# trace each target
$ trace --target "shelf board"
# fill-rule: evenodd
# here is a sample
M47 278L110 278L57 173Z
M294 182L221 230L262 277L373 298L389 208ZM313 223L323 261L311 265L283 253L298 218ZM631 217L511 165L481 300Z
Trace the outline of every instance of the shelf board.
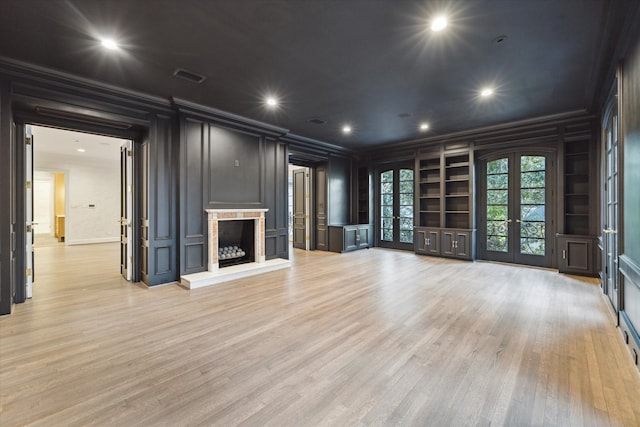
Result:
M418 212L423 213L440 214L440 211L438 210L421 210Z
M588 151L580 151L578 152L565 152L565 156L570 157L574 157L579 156L588 157L589 153Z
M422 195L421 194L420 199L439 199L440 197L440 195Z
M463 167L467 167L469 166L469 162L454 162L456 163L451 163L446 165L446 168L454 168Z
M469 178L467 177L465 178L458 178L446 179L445 182L468 182L469 180Z
M581 177L588 178L589 176L590 175L586 172L582 173L564 173L565 177Z
M469 211L467 210L463 211L445 211L445 214L469 214Z
M439 179L428 179L424 180L420 180L420 184L438 184L442 181Z
M460 197L469 197L470 195L470 193L454 193L450 194L446 194L445 197L453 198Z

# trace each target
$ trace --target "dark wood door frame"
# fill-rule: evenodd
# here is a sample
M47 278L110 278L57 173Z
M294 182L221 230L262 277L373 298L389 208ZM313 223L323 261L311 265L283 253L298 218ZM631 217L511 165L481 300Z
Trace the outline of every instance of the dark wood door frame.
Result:
M140 183L143 178L140 174L141 170L139 166L142 161L136 154L136 149L140 142L140 136L138 132L122 132L106 129L100 126L83 123L78 123L68 119L55 119L51 120L31 113L18 110L13 113L15 128L14 137L12 142L16 148L15 165L16 186L15 191L16 207L15 211L16 227L16 258L15 267L16 273L25 271L24 249L26 242L26 228L18 226L25 223L26 218L25 205L25 193L23 184L25 179L25 166L24 131L26 124L54 127L73 131L93 133L131 140L134 162L133 189L133 218L134 224L138 224L140 203L143 196L141 192ZM16 285L14 291L14 303L23 303L26 299L26 274L15 274ZM132 264L132 282L140 281L140 265L141 261L139 251L134 250ZM140 232L138 226L132 227L132 242L139 242Z
M410 169L415 172L415 161L403 161L386 164L376 169L375 176L375 189L374 194L375 206L374 237L375 235L376 246L395 249L407 250L414 251L414 242L408 243L400 242L398 237L400 232L399 197L400 193L399 188L399 173L400 169ZM394 196L394 236L392 242L382 240L381 231L381 223L382 219L381 208L381 184L380 177L381 173L390 170L394 170L394 176L393 190ZM415 201L412 205L413 209L415 210ZM414 186L414 201L415 199L415 184ZM414 213L414 226L415 224L415 212Z

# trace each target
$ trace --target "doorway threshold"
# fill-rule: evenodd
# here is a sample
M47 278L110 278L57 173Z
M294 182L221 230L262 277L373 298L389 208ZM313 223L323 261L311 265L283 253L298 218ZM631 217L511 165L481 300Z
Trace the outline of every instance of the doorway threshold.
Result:
M189 289L194 289L239 279L290 267L291 261L284 259L278 258L259 263L254 262L221 268L216 271L207 271L181 276L180 285Z

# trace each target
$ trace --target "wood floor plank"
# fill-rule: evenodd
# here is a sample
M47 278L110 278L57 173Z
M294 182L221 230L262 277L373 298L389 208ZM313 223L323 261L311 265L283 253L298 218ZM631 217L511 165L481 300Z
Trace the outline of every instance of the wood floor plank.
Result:
M229 425L261 426L490 425L553 425L640 426L640 379L611 317L607 304L595 280L558 274L554 271L482 262L467 262L419 256L407 252L377 249L346 254L294 251L292 268L190 291L175 284L152 288L124 281L118 274L119 250L118 244L55 246L37 248L34 298L16 307L13 315L0 318L0 425L82 426Z

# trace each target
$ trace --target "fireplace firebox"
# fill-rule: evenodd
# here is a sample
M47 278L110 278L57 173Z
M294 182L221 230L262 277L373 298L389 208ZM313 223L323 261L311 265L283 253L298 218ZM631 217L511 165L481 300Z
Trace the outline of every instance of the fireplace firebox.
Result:
M231 220L229 221L221 221L218 226L218 258L219 268L246 263L255 262L254 244L255 240L254 234L255 228L253 220Z

